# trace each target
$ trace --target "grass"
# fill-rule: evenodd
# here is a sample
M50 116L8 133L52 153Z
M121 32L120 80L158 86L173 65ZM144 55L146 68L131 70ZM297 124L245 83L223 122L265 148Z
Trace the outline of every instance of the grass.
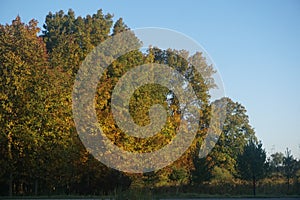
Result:
M218 195L190 193L180 193L175 195L169 194L159 194L145 193L145 191L126 191L121 193L112 195L102 196L88 196L68 195L64 195L42 196L16 196L10 197L4 196L0 197L0 199L93 199L98 200L107 199L124 200L128 199L129 200L133 200L131 199L137 200L141 199L143 200L170 199L191 199L202 198L215 199L228 198L237 199L237 198L241 199L258 198L292 198L299 199L300 195L256 195L255 197L250 195L231 195L227 194L223 195Z

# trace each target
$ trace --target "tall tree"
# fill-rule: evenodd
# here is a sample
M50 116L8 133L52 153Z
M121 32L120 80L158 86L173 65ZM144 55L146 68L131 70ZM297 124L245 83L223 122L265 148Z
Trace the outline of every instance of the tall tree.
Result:
M59 68L66 72L69 72L70 75L74 75L77 71L81 63L89 52L96 46L109 37L109 35L112 25L112 14L103 15L102 10L98 10L97 13L92 15L93 16L88 15L84 18L80 17L75 18L75 13L71 9L65 14L62 10L54 14L50 12L46 17L45 23L42 37L44 38L50 58L52 67Z
M95 47L109 37L112 26L112 15L108 14L104 15L100 9L95 14L84 17L75 17L75 13L70 9L66 15L62 10L54 14L51 13L47 14L42 37L46 44L50 63L50 68L48 72L49 78L49 97L47 100L47 108L52 111L48 114L49 118L47 132L54 133L55 138L49 141L49 146L53 155L58 154L58 158L54 161L55 156L48 159L50 164L47 168L47 173L52 175L54 181L47 180L49 187L57 186L56 187L73 189L82 192L82 188L91 187L88 191L97 191L101 190L91 185L103 178L101 185L106 186L107 184L104 177L108 176L115 173L95 161L88 153L78 138L73 119L71 95L73 87L75 75L82 62L91 51ZM81 183L85 183L88 185L83 187ZM92 173L97 177L91 177ZM116 187L116 185L111 185L111 187Z
M13 195L13 179L21 174L30 175L28 169L36 169L37 167L34 154L38 152L37 147L41 139L39 130L43 122L39 112L41 107L41 103L44 93L40 85L42 85L42 76L46 68L47 57L44 43L37 35L39 29L37 26L37 21L32 20L27 24L22 23L19 16L9 25L0 25L0 81L0 96L1 102L0 106L1 142L1 159L7 160L6 169L1 169L7 174L9 182L9 195Z
M227 171L233 176L237 176L236 168L238 155L242 152L244 148L248 141L252 140L256 141L255 133L253 129L249 123L248 115L244 106L237 102L233 102L230 98L223 98L213 103L217 104L226 105L225 121L224 122L221 133L217 142L212 150L206 158L202 158L201 161L197 161L197 158L195 158L195 165L196 169L200 169L195 171L195 177L200 176L198 182L202 180L207 180L212 177L215 170L219 168L223 169ZM204 171L206 175L203 176Z
M287 193L289 193L290 189L290 184L291 178L295 175L296 169L296 160L294 159L292 153L291 155L291 150L290 150L287 148L285 152L285 157L284 155L283 161L284 173L287 179Z
M237 165L238 167L239 173L242 179L247 180L252 180L253 186L253 194L255 197L256 193L256 181L259 179L263 178L264 174L264 168L266 160L266 153L264 149L262 148L262 144L259 142L258 144L256 141L250 140L245 146L243 152L238 157L238 161Z
M186 176L190 176L190 171L193 167L192 154L195 150L197 141L205 131L203 127L205 127L204 122L209 114L208 101L209 96L208 92L209 88L205 83L203 78L197 71L195 67L188 62L191 57L187 51L170 50L163 50L156 48L149 48L147 53L144 54L139 51L133 51L119 58L106 69L100 81L97 93L97 103L96 107L98 118L102 127L107 127L103 130L106 134L116 145L129 151L138 152L150 152L158 149L169 143L176 134L176 129L179 125L181 109L177 98L175 94L167 88L161 86L156 84L149 84L139 88L134 93L130 101L130 113L135 123L143 126L149 124L149 110L152 105L159 104L163 106L167 111L167 123L155 136L145 139L132 137L123 133L114 123L113 117L110 108L110 100L113 89L119 78L123 76L126 72L136 66L146 63L153 63L166 64L182 74L189 82L192 86L198 98L202 103L198 113L201 113L201 121L198 122L200 126L198 136L192 146L180 159L167 169L161 170L156 174L165 177L170 177L173 168L179 169L186 172ZM208 67L207 71L210 70L209 66L205 62L201 63L202 68ZM184 83L182 83L182 88L184 88ZM162 170L166 173L164 176Z

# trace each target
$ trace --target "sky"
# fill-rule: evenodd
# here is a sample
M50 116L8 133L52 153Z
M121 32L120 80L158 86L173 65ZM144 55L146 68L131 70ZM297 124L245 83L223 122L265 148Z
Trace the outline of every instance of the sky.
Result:
M158 27L172 29L182 33L194 39L205 49L212 59L222 77L227 96L245 106L251 123L256 132L257 137L261 140L268 154L280 151L284 152L288 146L294 156L300 158L300 29L300 0L267 0L263 1L257 0L246 1L230 0L226 1L218 0L163 0L154 0L148 1L132 0L128 1L106 0L99 1L93 0L77 1L71 0L59 1L47 0L41 1L33 0L29 1L4 0L0 1L0 24L10 23L18 14L26 24L31 18L38 19L41 28L49 11L54 12L61 10L67 11L71 7L75 12L76 16L84 16L96 13L97 9L102 9L104 13L114 14L114 21L121 17L131 29L146 27Z

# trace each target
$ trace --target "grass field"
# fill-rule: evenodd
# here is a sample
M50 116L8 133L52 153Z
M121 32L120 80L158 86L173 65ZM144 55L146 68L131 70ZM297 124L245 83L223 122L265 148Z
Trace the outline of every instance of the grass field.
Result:
M0 196L0 200L12 200L16 199L35 200L55 200L53 199L62 200L141 200L196 200L254 200L252 199L259 200L264 200L268 199L273 200L291 200L300 199L300 196L270 196L272 195L259 196L253 197L255 196L228 196L210 195L196 194L187 193L183 194L173 195L164 196L166 195L162 195L132 194L117 195L101 196L47 196L22 196L6 197Z
M234 197L230 198L153 198L154 200L158 199L156 200L233 200L231 199L238 200L254 200L252 199L259 200L264 200L268 199L275 200L292 200L299 199L299 197L281 197L273 198L275 197L270 198L266 197L267 198L237 198ZM40 200L38 199L45 200L53 200L53 198L3 198L4 199L10 200L13 199L18 199L35 200ZM96 198L75 198L77 200L112 200L116 198L98 198L94 197ZM61 199L62 198L58 198L56 199L62 200L74 200L74 198L67 198ZM132 200L138 200L140 199L133 199ZM127 200L127 199L125 199L123 200ZM131 200L131 199L128 199L129 200ZM119 199L118 197L117 199ZM142 197L141 199L143 199ZM57 198L54 198L55 199Z

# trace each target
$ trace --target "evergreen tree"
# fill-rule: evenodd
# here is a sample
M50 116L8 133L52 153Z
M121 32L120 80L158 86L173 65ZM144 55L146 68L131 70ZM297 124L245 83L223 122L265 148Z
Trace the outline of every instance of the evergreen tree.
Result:
M296 160L294 159L292 154L291 153L291 149L290 151L287 147L283 160L284 174L287 180L287 193L291 192L290 191L290 182L292 178L295 174L296 170Z
M129 29L125 23L123 22L123 18L119 18L115 23L113 27L113 32L112 34L113 36L119 33L129 30Z
M264 171L265 164L266 160L266 153L264 149L262 148L262 144L252 140L250 140L245 146L243 151L238 157L238 165L239 173L242 179L247 180L252 180L253 186L253 194L255 197L256 193L256 184L257 180L263 178L265 174Z

